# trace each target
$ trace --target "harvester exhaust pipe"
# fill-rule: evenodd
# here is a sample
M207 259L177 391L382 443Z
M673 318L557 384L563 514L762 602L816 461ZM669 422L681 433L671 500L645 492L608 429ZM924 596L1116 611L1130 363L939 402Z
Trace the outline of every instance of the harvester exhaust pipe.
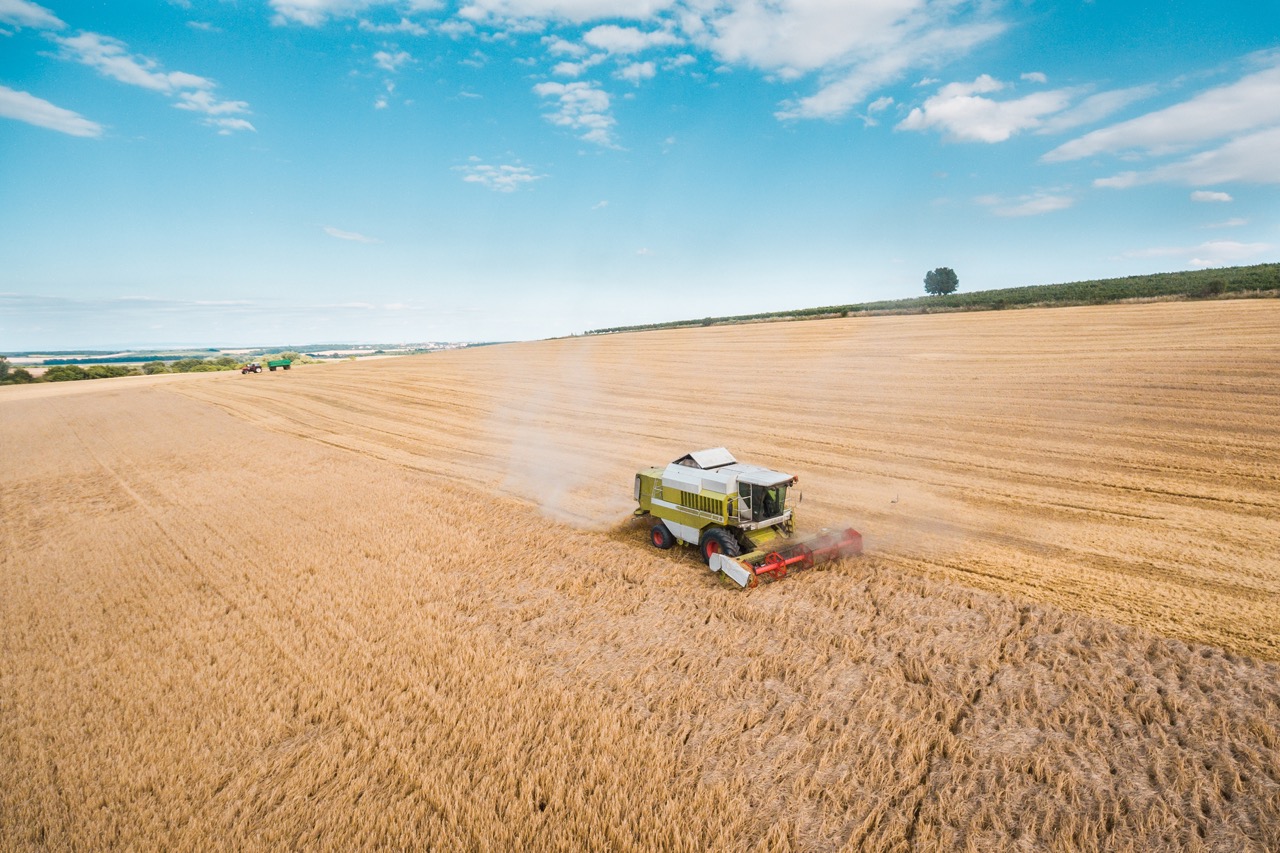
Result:
M754 552L735 558L719 553L711 555L709 565L713 572L721 572L740 587L755 587L761 578L773 580L785 577L789 570L806 569L844 557L861 555L862 551L862 538L859 532L851 528L840 531L825 531L810 537L789 542L776 550Z

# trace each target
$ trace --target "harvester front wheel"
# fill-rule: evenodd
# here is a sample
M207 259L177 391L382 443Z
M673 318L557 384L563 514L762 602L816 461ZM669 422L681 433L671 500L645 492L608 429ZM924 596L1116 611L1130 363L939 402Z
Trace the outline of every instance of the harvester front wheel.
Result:
M703 533L699 549L704 563L709 563L712 555L720 553L730 557L736 557L740 555L741 551L739 544L735 537L727 531L721 528L711 528Z
M674 546L675 540L673 535L664 523L658 522L651 530L651 542L656 548L664 550L669 549Z

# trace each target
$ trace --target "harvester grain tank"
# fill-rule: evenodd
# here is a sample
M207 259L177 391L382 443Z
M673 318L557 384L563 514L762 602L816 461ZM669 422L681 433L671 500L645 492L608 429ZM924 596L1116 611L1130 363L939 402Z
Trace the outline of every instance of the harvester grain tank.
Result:
M710 568L742 587L755 586L761 578L778 580L789 572L861 553L861 534L851 528L792 539L795 528L794 505L799 503L796 476L767 468L738 462L726 448L720 447L688 453L663 468L651 467L636 474L634 496L639 505L635 515L655 518L650 534L652 545L664 550L680 542L697 547Z

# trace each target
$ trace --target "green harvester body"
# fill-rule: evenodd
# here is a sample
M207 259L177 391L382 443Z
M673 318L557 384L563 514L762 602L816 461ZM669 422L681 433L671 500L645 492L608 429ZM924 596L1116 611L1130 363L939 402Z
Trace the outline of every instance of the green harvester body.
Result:
M708 566L742 586L755 586L758 578L775 579L786 575L788 569L803 568L861 552L861 536L851 528L835 533L828 531L802 539L791 539L795 529L794 505L800 503L796 476L759 466L740 463L723 447L689 453L664 467L643 468L635 475L636 516L652 516L651 541L657 548L666 549L678 542L695 546Z

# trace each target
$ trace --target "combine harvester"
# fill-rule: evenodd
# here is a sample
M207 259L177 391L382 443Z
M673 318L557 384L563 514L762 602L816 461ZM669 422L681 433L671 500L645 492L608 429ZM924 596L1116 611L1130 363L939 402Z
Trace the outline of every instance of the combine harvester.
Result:
M742 587L755 587L760 579L781 579L791 570L808 568L862 552L861 533L851 528L795 538L791 488L798 482L797 476L738 462L727 449L720 447L690 453L661 468L647 468L636 474L634 496L640 507L633 514L657 518L650 534L654 547L669 549L678 541L697 547L708 567Z

